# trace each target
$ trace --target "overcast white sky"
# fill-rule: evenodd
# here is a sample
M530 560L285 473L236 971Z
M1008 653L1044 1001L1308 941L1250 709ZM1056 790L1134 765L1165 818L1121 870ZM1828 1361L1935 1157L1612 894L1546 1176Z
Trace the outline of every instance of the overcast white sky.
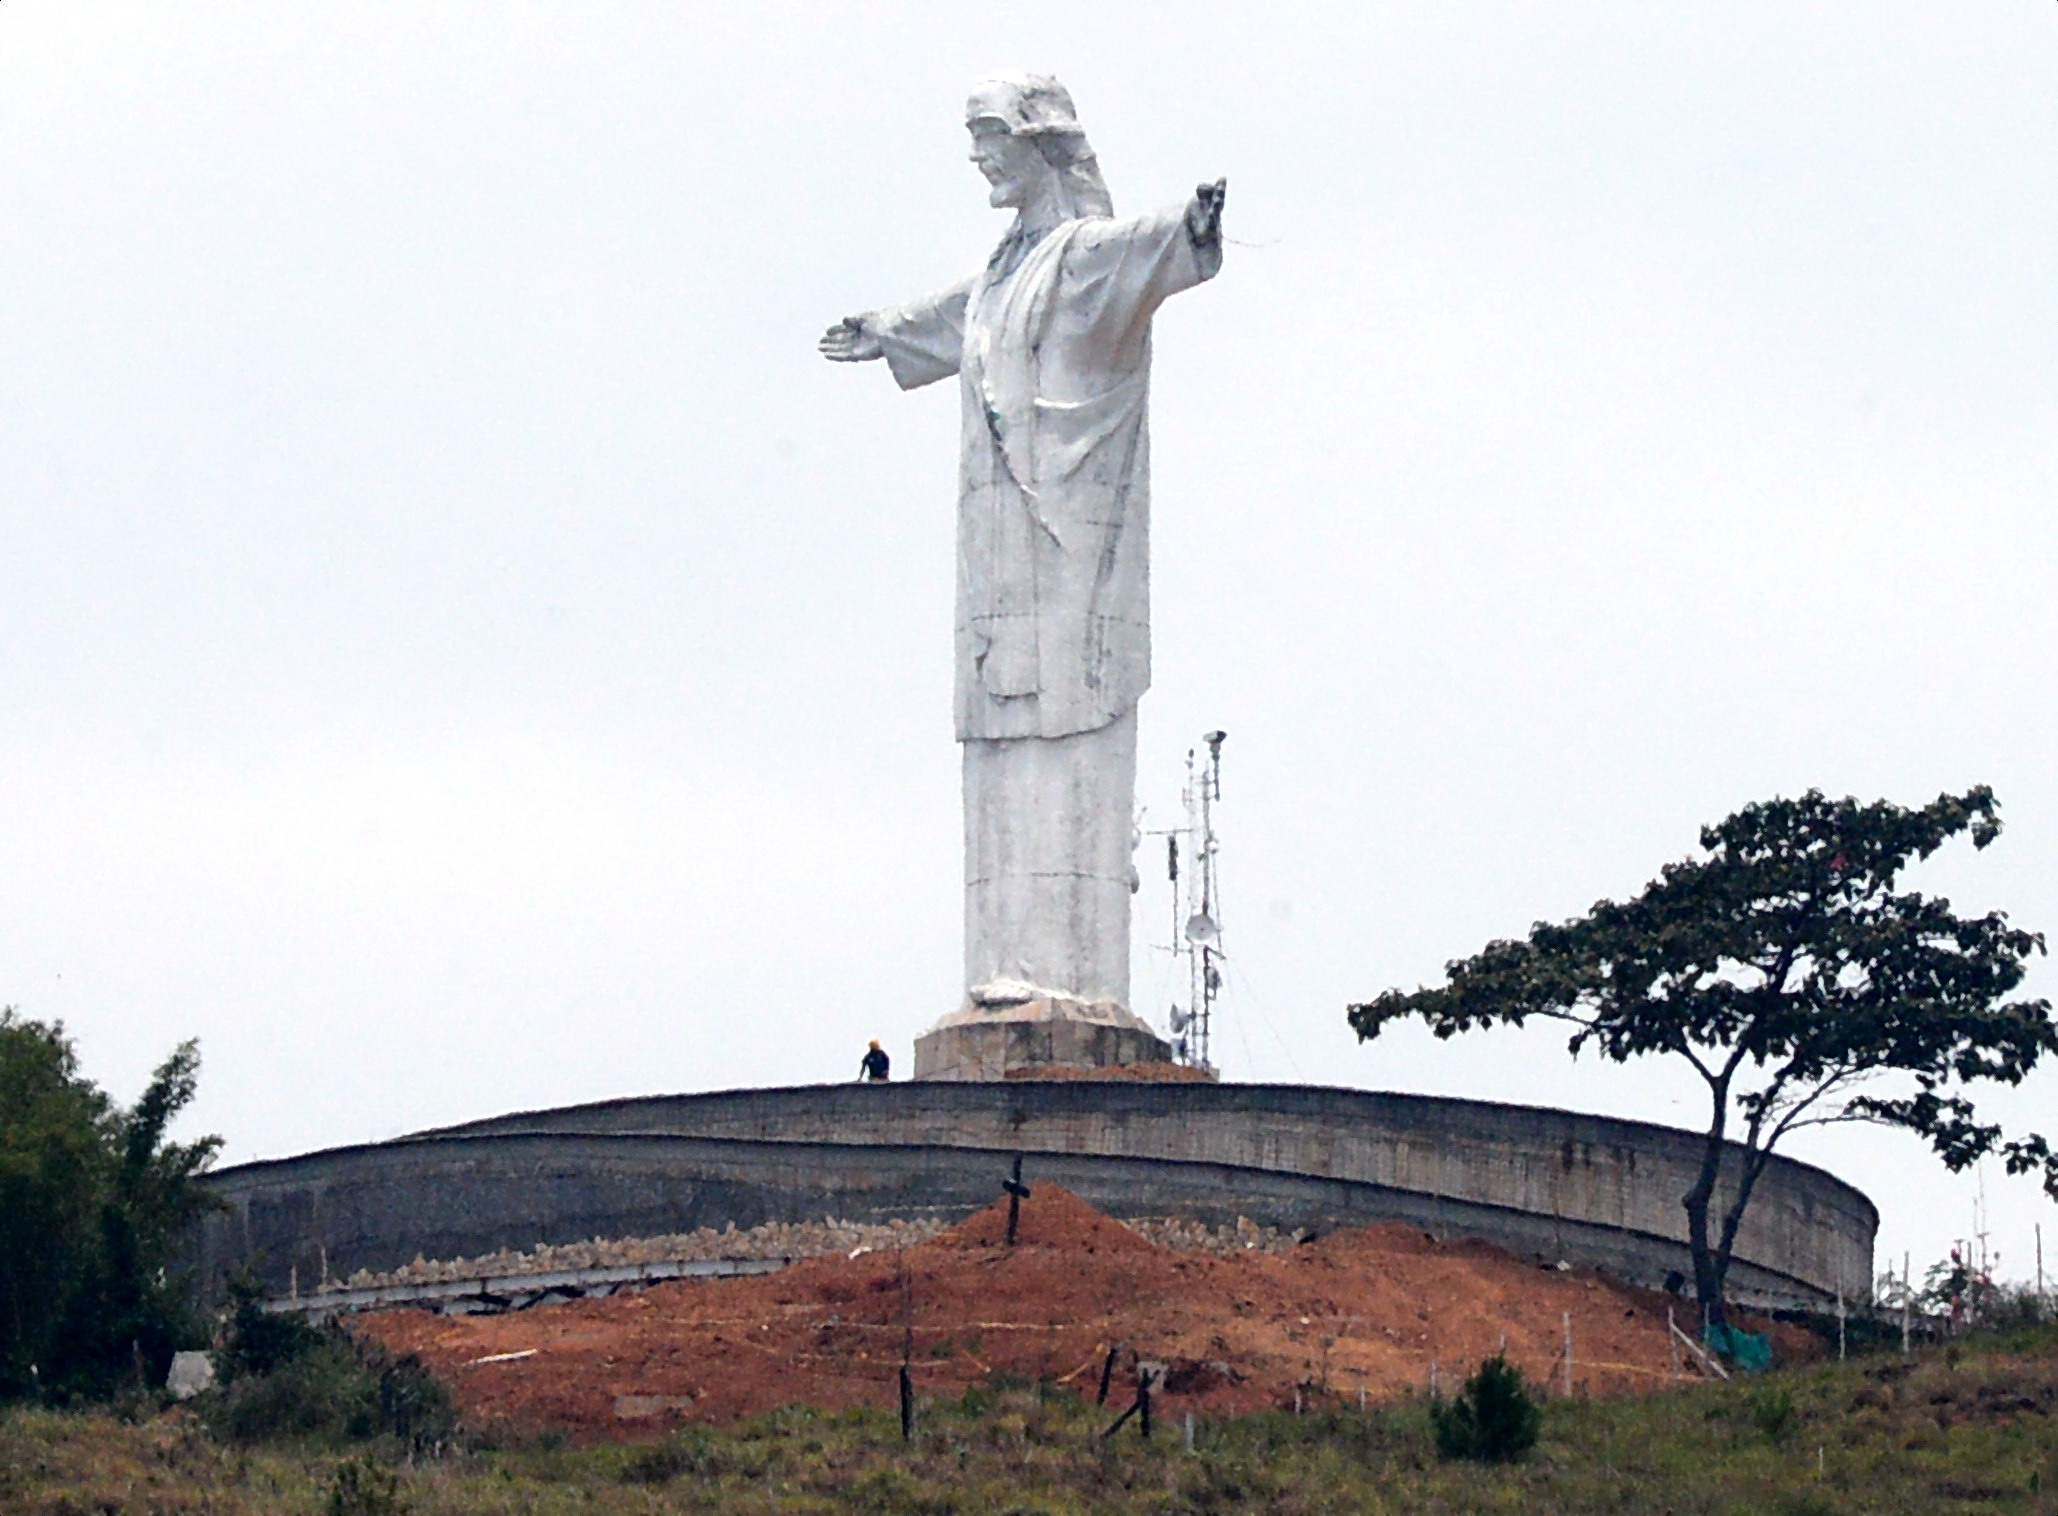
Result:
M1231 977L1216 1044L1226 1075L1523 1100L1696 1125L1696 1088L1660 1066L1572 1064L1549 1032L1355 1043L1345 1004L1642 883L1740 804L1809 787L1913 803L1983 780L2000 791L2009 831L1984 855L1961 843L1922 883L2058 932L2058 5L2038 3L1109 5L360 3L349 7L5 0L0 41L0 1002L70 1025L93 1075L127 1098L178 1038L200 1035L207 1064L191 1129L224 1132L233 1161L510 1110L639 1092L843 1079L874 1034L899 1058L960 991L957 761L948 718L955 394L820 362L811 344L829 320L969 273L1005 226L964 157L962 96L982 72L1037 67L1069 83L1122 210L1173 201L1226 174L1233 248L1222 276L1160 317L1154 395L1157 687L1144 704L1141 790L1154 825L1174 817L1187 745L1226 727L1223 871ZM1797 1145L1880 1202L1880 1257L1932 1259L1972 1228L1977 1179L1947 1177L1911 1138L1845 1130ZM2058 1209L1995 1170L1983 1182L2004 1272L2026 1275L2041 1220L2058 1270ZM1159 1017L1171 983L1155 868L1146 860L1137 1009ZM2058 1128L2056 1069L1986 1104L2016 1124Z

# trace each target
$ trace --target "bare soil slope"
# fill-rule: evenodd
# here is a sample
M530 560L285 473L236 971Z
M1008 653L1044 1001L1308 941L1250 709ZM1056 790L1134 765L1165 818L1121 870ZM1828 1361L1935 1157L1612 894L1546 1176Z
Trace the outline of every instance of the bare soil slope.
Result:
M684 1420L718 1422L796 1402L823 1408L895 1404L903 1344L910 1339L918 1395L954 1394L997 1373L1054 1381L1093 1395L1110 1347L1123 1348L1111 1402L1130 1396L1137 1360L1167 1363L1166 1408L1238 1412L1325 1398L1384 1398L1425 1387L1436 1361L1446 1384L1501 1346L1533 1378L1562 1386L1565 1318L1572 1318L1574 1388L1597 1395L1662 1388L1672 1376L1665 1297L1626 1289L1585 1271L1542 1270L1483 1242L1441 1243L1400 1224L1344 1231L1279 1254L1213 1256L1161 1248L1056 1186L1038 1185L1022 1209L1018 1244L1006 1246L1004 1201L933 1240L903 1250L811 1259L769 1276L665 1284L639 1294L469 1319L398 1310L360 1318L355 1329L393 1351L416 1353L453 1383L467 1416L566 1429L585 1439L655 1433Z

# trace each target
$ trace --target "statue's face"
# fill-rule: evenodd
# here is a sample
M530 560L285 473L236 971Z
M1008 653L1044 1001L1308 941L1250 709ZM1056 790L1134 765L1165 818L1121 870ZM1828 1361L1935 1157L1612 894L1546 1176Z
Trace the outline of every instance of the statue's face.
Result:
M1040 179L1054 172L1031 140L1013 135L1001 122L981 118L967 123L971 136L970 158L992 185L988 202L995 207L1019 208L1028 204Z

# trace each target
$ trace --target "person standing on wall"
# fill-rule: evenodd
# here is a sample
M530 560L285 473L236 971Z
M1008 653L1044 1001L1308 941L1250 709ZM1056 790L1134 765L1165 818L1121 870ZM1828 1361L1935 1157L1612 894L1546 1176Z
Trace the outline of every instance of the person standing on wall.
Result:
M868 1053L862 1058L860 1080L867 1082L884 1082L889 1079L890 1059L877 1039L870 1041Z

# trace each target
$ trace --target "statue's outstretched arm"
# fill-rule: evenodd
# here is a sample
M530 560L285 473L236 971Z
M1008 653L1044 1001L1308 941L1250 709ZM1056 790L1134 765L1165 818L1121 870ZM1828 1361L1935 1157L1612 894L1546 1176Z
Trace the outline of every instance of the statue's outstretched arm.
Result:
M818 350L829 360L839 362L876 361L886 355L877 333L868 328L866 314L845 317L827 329L818 342Z
M973 280L967 280L921 300L849 316L828 329L817 343L819 351L833 362L858 362L884 358L901 389L917 388L957 373L961 356L966 304Z

